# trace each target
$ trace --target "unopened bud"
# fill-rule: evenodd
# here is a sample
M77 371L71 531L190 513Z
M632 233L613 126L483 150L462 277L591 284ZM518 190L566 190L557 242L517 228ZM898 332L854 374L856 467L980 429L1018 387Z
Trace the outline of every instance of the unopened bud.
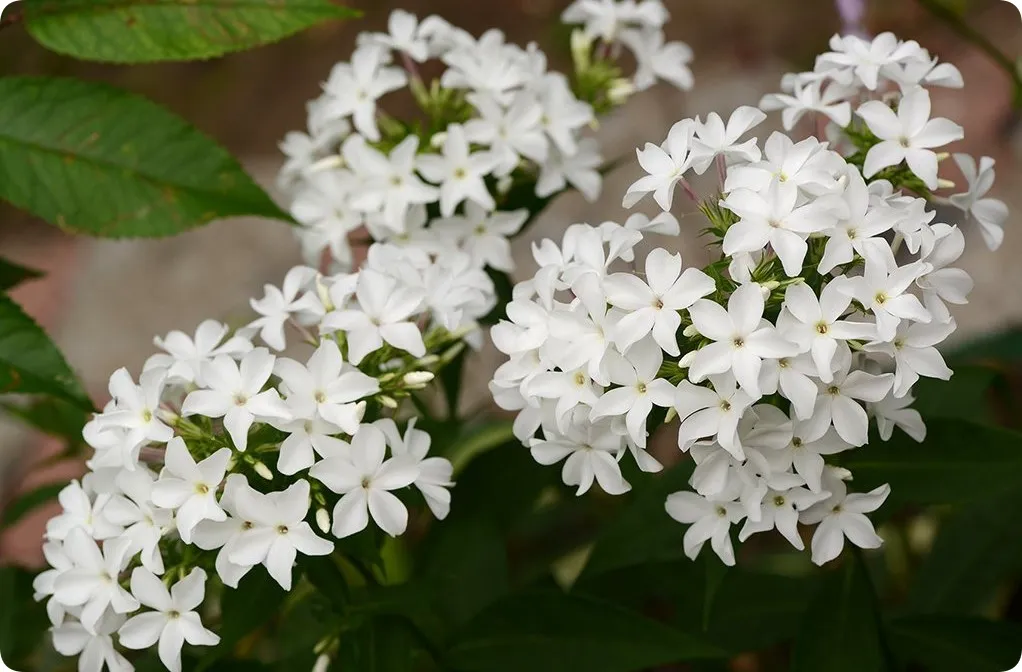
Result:
M613 81L608 91L608 97L613 104L618 105L623 104L637 91L632 81L624 78L620 78Z
M956 186L955 182L944 178L939 178L937 183L938 189L954 189Z
M345 166L345 161L341 155L333 155L322 159L312 164L307 170L307 171L311 173L342 168Z
M511 175L507 175L498 179L496 186L497 190L499 194L503 195L507 194L510 190L513 184L513 179Z
M683 331L683 335L687 338L691 338L699 335L698 329L693 324L687 326Z
M397 401L393 398L389 396L385 395L379 395L378 399L382 405L388 408L393 409L397 409L398 405Z
M446 139L446 132L440 132L433 135L430 140L430 144L433 148L437 149L441 149Z
M360 424L365 415L367 406L367 402L364 400L357 402L355 409L355 417Z
M318 274L315 281L315 284L317 295L327 313L334 311L336 307L334 305L331 299L328 287L322 282L323 278L322 274Z
M325 534L329 534L331 527L331 521L329 512L325 508L321 508L316 511L315 518L318 528Z
M936 155L938 162L943 161L950 157L950 154L947 152L938 152L940 153L936 153Z
M327 655L323 654L319 655L312 669L312 672L326 672L329 668L331 660Z
M591 65L592 39L584 29L576 29L571 33L570 44L572 58L577 70L587 70Z
M435 376L432 372L426 371L413 371L404 375L402 380L406 387L420 387L424 386L433 380Z
M686 369L690 367L692 361L695 357L698 351L691 351L682 356L678 363L679 368Z
M420 366L427 367L437 363L440 361L440 357L437 355L432 353L427 355L416 360L416 364Z
M268 467L262 462L256 461L254 464L254 469L257 474L261 477L269 481L273 480L274 476Z
M664 419L664 423L670 423L677 415L677 410L672 406L667 408L668 409Z

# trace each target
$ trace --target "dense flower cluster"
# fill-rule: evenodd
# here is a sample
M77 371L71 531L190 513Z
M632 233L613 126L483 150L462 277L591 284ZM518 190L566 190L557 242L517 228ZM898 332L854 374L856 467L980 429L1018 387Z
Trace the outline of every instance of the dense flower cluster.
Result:
M80 656L81 671L132 669L117 647L142 650L158 644L159 657L169 670L180 670L182 643L209 647L219 640L199 619L208 573L214 572L225 586L236 589L241 578L260 565L286 590L290 590L296 558L331 553L334 539L350 536L373 524L389 535L402 535L410 517L403 499L417 490L437 519L449 513L452 464L430 453L431 436L408 421L403 433L387 412L396 413L402 400L434 379L434 371L460 352L478 317L492 309L493 284L482 270L439 264L421 251L377 244L360 272L326 277L305 266L289 271L281 288L267 286L264 298L251 302L260 317L231 337L218 321L204 321L192 337L177 330L154 342L163 351L149 359L137 381L123 368L110 376L110 403L85 427L84 438L94 450L87 475L60 493L62 513L48 522L44 549L51 568L35 580L36 599L47 599L57 651ZM286 326L315 349L305 362L273 354L287 345Z
M898 427L920 441L926 432L920 415L912 409L912 386L921 376L946 379L952 375L936 347L956 329L949 306L965 303L973 281L956 264L966 241L958 226L935 222L931 202L955 204L977 221L991 249L1001 242L1006 206L984 196L993 183L993 160L954 156L968 183L968 192L945 198L933 192L955 186L938 176L941 147L964 136L961 127L946 118L931 118L929 86L962 86L957 69L938 62L917 44L884 33L871 41L851 36L834 38L813 72L785 76L785 93L765 97L760 107L781 110L785 127L791 132L805 114L829 142L774 133L763 143L743 137L767 116L759 108L739 107L726 121L717 115L676 122L663 145L647 144L637 155L646 174L629 188L623 204L629 207L650 193L664 212L654 220L635 214L624 225L570 226L559 245L548 239L534 247L537 275L517 287L505 321L492 328L494 344L511 358L496 372L490 387L502 408L519 411L514 431L542 465L564 461L562 478L583 493L595 483L612 495L629 490L619 463L629 452L643 471L658 471L662 465L647 452L648 431L676 416L678 446L695 460L690 491L674 493L666 500L668 514L689 526L683 543L692 558L708 540L725 563L735 563L731 527L740 523L739 540L774 528L799 550L805 547L797 525L813 525L812 561L823 564L840 554L846 538L859 547L874 548L882 543L866 514L880 507L890 491L886 484L865 494L847 491L852 475L830 456L867 444L871 416L883 441ZM677 233L677 220L669 213L678 184L699 206L724 256L703 269L684 267L681 255L654 248L637 271L632 251L646 229ZM717 166L721 192L701 201L685 178L691 172L702 174Z
M520 201L546 198L571 186L592 201L599 193L602 180L599 170L602 160L596 140L583 134L600 113L660 79L686 89L691 87L690 50L681 42L664 43L662 27L668 15L660 0L602 2L578 1L564 13L565 22L585 24L573 37L574 77L548 70L546 55L532 43L525 49L506 42L502 32L493 28L478 38L434 15L421 20L399 9L390 15L389 32L362 34L350 61L336 64L323 88L323 94L309 104L308 133L290 132L281 147L289 158L278 181L289 197L292 214L299 223L306 262L318 266L326 254L345 271L354 260L348 235L364 226L372 240L417 248L434 255L465 253L476 267L512 270L508 239L522 228L531 212ZM419 108L419 119L399 120L384 113L381 99L407 87ZM633 77L625 79L615 61L622 45L634 51L638 65ZM423 74L438 64L443 70L428 83Z

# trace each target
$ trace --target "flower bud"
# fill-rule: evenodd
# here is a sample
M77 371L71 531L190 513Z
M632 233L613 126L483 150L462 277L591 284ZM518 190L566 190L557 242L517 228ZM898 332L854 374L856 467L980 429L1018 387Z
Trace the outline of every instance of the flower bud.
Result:
M699 335L698 329L694 325L688 325L683 331L683 335L687 338L691 338Z
M308 173L312 173L319 172L341 168L345 167L345 161L341 155L333 155L322 159L312 164L307 170Z
M437 355L433 353L424 356L415 361L417 365L425 367L430 366L439 362L441 358Z
M325 534L329 534L331 527L331 521L329 512L325 508L321 508L316 511L315 518L318 528Z
M621 105L625 103L631 95L635 93L636 89L632 81L624 78L620 78L613 81L608 91L608 96L611 102L615 105Z
M322 274L318 274L315 281L315 284L317 295L327 313L331 312L336 309L330 297L329 289L322 281L323 277Z
M325 654L318 655L318 657L311 672L327 672L331 663L331 659Z
M367 404L366 400L363 400L356 403L356 419L360 424L365 415Z
M438 149L442 148L446 139L446 132L440 132L435 134L434 134L430 140L430 144L434 149Z
M434 379L435 375L431 372L427 371L414 371L408 373L403 376L403 382L406 387L423 387Z
M268 467L263 463L257 460L254 464L254 469L257 474L264 479L269 481L273 480L274 476Z
M383 406L391 409L397 409L398 405L397 401L393 398L389 396L385 395L381 395L377 398Z
M513 184L513 179L511 175L507 175L498 179L496 186L498 193L502 195L507 194L510 190Z
M678 364L679 368L685 369L689 368L693 359L695 358L697 351L693 351L689 352L682 356Z
M592 39L583 29L576 29L571 33L570 44L570 48L573 61L577 71L587 70L591 65Z
M665 424L671 422L677 415L677 410L673 406L669 407L665 416L664 422Z
M955 182L944 178L939 178L937 183L938 189L954 189L956 186Z

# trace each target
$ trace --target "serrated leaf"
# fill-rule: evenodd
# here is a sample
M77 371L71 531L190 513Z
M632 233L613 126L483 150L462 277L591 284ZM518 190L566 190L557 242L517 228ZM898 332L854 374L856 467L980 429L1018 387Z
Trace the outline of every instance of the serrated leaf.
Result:
M1022 656L1022 626L1016 623L993 622L986 619L951 616L921 616L895 619L887 625L888 636L892 649L902 662L920 664L929 672L1004 672L1013 668Z
M722 651L698 637L663 624L608 602L585 596L564 594L549 590L536 590L519 593L497 603L479 615L451 646L445 662L449 668L474 672L563 672L567 670L584 670L588 672L630 672L681 661L723 657Z
M994 497L989 497L962 507L943 522L931 549L914 575L909 591L906 611L916 614L933 613L976 614L983 611L1001 584L1022 569L1022 535L1018 535L1017 522L1022 516L1022 493L1017 490Z
M21 0L27 31L42 45L54 51L84 60L123 63L139 63L206 59L278 41L325 20L351 17L358 13L328 0Z
M959 419L940 418L927 422L927 439L920 444L897 429L889 442L884 442L873 436L868 445L842 456L841 463L855 475L855 490L864 492L884 483L889 483L893 491L884 507L894 511L901 504L950 504L968 501L1016 488L1022 480L1022 433Z
M249 215L288 220L288 216L258 187L229 153L185 121L147 99L106 85L62 78L8 77L0 80L0 197L62 228L76 232L105 237L155 237L173 235L220 218Z
M845 554L843 566L831 572L804 616L793 651L791 672L883 672L888 669L881 632L874 589L858 554Z
M57 348L44 331L7 296L0 295L0 393L46 394L56 396L88 410L92 410L92 404L76 377Z
M34 269L28 268L1 258L0 259L0 291L6 291L26 281L42 277L43 273Z

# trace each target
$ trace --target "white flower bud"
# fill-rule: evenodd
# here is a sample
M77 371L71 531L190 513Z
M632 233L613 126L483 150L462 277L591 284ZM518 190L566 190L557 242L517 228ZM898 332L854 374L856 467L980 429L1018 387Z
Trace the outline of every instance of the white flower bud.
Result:
M417 365L425 367L430 366L439 362L441 358L437 355L432 353L416 360Z
M254 463L254 469L257 474L261 477L268 481L273 480L274 476L270 469L263 463L258 461Z
M699 335L698 329L694 325L688 325L683 331L683 335L687 338L691 338Z
M510 190L513 184L513 178L509 175L507 175L498 179L496 186L498 193L502 195L507 194Z
M613 81L608 92L608 96L611 102L616 105L623 104L637 91L632 81L628 79L620 78Z
M312 164L307 170L308 173L312 173L319 172L341 168L345 166L345 162L342 156L338 155L334 155L322 159Z
M364 416L366 411L367 403L365 400L363 400L356 403L356 414L357 420L360 424Z
M665 416L664 422L665 424L671 422L677 415L677 410L673 406L669 407Z
M316 278L315 284L317 295L327 313L334 311L337 308L333 304L329 294L329 290L322 281L323 277L320 273Z
M321 508L316 511L315 518L318 528L325 534L330 533L331 525L330 513L325 508Z
M593 40L583 29L576 29L571 33L570 44L570 48L573 61L578 72L589 68L591 64L591 56Z
M438 149L442 148L446 139L446 132L440 132L435 134L434 134L430 140L430 144L434 149Z
M398 405L397 401L393 398L386 395L382 395L378 397L381 404L385 407L392 409L397 409Z
M331 660L326 654L321 654L317 659L312 669L312 672L326 672L329 668Z
M413 371L404 375L403 380L404 385L408 387L423 387L434 379L435 375L431 372L427 371Z
M938 178L938 189L953 189L956 187L956 183L954 181L943 178Z
M682 356L678 364L679 368L686 369L690 367L692 361L695 357L698 351L691 351Z

